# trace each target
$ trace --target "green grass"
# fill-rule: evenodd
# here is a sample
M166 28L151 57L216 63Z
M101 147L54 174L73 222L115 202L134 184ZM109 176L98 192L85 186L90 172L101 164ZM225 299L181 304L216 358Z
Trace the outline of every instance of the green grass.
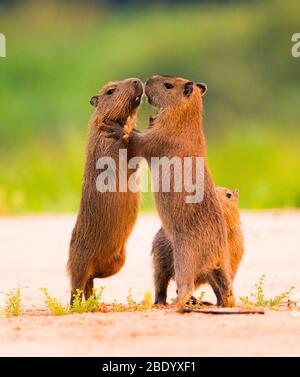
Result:
M100 300L101 301L103 291L104 291L105 287L102 287L97 289L93 288L93 292L91 296L86 300L82 300L82 291L78 290L77 291L76 295L74 296L74 300L71 309L72 312L81 314L82 313L87 313L95 311L101 304Z
M60 300L52 296L49 292L47 288L39 288L44 295L44 300L45 304L50 311L52 315L57 316L68 315L76 313L78 314L98 312L106 313L111 312L142 312L151 310L153 307L153 301L152 294L149 290L144 293L144 299L140 302L135 302L131 288L128 289L128 293L126 298L127 304L119 303L115 298L112 304L106 304L101 301L103 292L105 287L93 288L93 294L86 300L82 299L83 292L79 288L76 292L72 305L65 304ZM255 284L255 291L248 296L244 296L240 297L241 302L247 307L262 307L274 310L289 308L288 302L291 294L295 287L291 287L277 295L271 298L267 298L264 292L265 275L261 275L258 283ZM0 314L4 314L8 318L22 315L21 292L19 288L8 292L5 294L5 306L0 310ZM196 304L189 302L188 306L194 309L201 309L203 299L205 295L205 291L201 291Z
M203 299L205 295L206 292L205 291L201 291L199 295L196 299L197 299L197 302L193 302L193 301L191 298L187 305L189 307L193 309L201 309L203 305Z
M211 143L208 136L208 160L216 184L227 187L240 189L240 208L249 208L300 207L300 157L299 153L300 137L296 135L292 138L279 131L274 130L271 139L267 131L261 131L259 139L256 131L249 127L248 131L225 135L223 140ZM61 143L47 143L25 147L16 151L9 164L0 165L0 213L55 212L77 211L79 204L84 160L85 138L75 134L71 134ZM144 211L153 209L152 192L142 193L141 200L141 206Z
M239 298L245 306L250 307L265 307L271 309L277 309L289 300L291 294L295 287L291 286L285 291L277 295L272 298L267 298L264 292L264 287L266 275L260 275L259 282L255 284L255 291L248 296L243 296Z
M300 25L300 6L298 1L263 1L212 5L193 5L170 8L162 6L138 10L123 9L118 11L77 3L46 2L25 2L16 8L0 9L0 24L7 41L7 58L0 60L0 101L1 105L0 126L0 214L15 214L31 212L57 212L76 211L79 205L88 119L91 113L89 98L107 81L133 76L137 76L144 80L154 73L166 73L179 75L208 83L208 92L204 100L204 120L210 166L216 182L221 185L241 188L240 205L245 208L300 207L299 100L299 60L291 57L291 36ZM153 110L144 102L138 120L139 128L147 126L147 117ZM152 194L142 194L142 210L153 210Z
M212 145L208 145L208 160L216 183L223 186L240 189L240 196L239 203L242 208L269 208L300 207L300 174L296 173L300 171L300 157L299 153L300 137L297 133L291 136L275 127L272 132L254 127L249 126L246 130L235 132L228 132L224 139L217 142Z
M12 290L6 293L5 301L5 305L3 311L4 315L8 318L17 316L21 315L21 292L19 287L18 289L14 290Z
M40 290L45 296L44 302L53 315L59 316L62 315L70 314L71 310L71 308L69 305L65 305L58 299L50 295L50 294L46 288L40 288Z
M144 294L144 299L138 303L134 300L131 287L128 291L127 300L127 305L120 303L115 299L111 305L107 304L101 302L102 295L105 287L101 287L93 290L93 295L86 300L81 299L83 292L79 288L76 292L72 305L62 303L62 301L52 296L46 288L40 288L40 290L44 295L44 301L51 313L51 314L56 316L73 314L75 313L79 314L97 312L134 312L150 310L153 306L152 301L152 295L150 291L146 291Z
M123 305L120 303L115 299L114 300L112 306L113 306L113 310L116 312L120 312L124 311L124 305Z
M108 312L106 311L113 312L138 312L150 310L153 308L153 301L152 294L149 290L144 293L144 298L141 302L137 303L134 299L132 294L132 290L133 289L129 288L127 298L126 296L127 301L127 305L120 303L116 300L113 301L113 304L109 307L105 306L100 309L101 311Z
M77 314L88 313L93 312L101 306L101 299L103 291L106 288L102 287L97 289L93 289L93 293L87 300L83 300L82 297L83 292L77 288L72 305L67 305L63 304L60 300L50 295L50 294L46 288L40 288L40 290L45 296L45 303L46 305L53 315L65 315L73 313L79 313Z
M146 291L144 295L144 300L142 302L142 307L146 310L150 310L153 306L153 300L152 295L150 291Z
M126 296L127 300L127 305L129 309L133 308L136 304L133 298L132 292L132 288L129 288L127 298Z

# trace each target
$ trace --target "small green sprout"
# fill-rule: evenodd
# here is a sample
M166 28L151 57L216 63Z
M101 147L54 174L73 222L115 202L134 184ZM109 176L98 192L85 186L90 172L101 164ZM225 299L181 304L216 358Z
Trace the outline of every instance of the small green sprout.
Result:
M262 274L259 279L259 282L255 284L255 291L250 294L251 299L247 296L243 296L239 298L245 306L253 307L266 307L270 309L275 309L282 305L284 301L289 299L291 293L296 287L291 286L285 291L278 295L273 298L269 299L265 297L264 291L264 287L266 275Z
M149 310L151 309L153 305L152 294L150 291L146 291L144 294L144 300L141 302L140 307L141 310Z
M74 313L87 313L95 311L101 304L100 302L103 292L105 288L103 287L97 289L94 288L91 296L86 300L82 300L82 296L83 292L77 288L72 305L63 305L60 300L51 296L46 288L39 289L44 293L45 297L45 303L50 310L54 315L64 315Z
M133 298L132 292L132 288L130 288L128 289L127 302L128 308L131 309L135 307L136 305L136 303Z
M19 316L21 313L21 292L19 287L18 289L9 291L10 292L6 293L5 306L3 311L6 317Z
M74 313L89 313L94 311L101 305L100 301L105 287L104 287L97 288L93 288L93 291L91 296L86 300L82 300L82 296L83 292L77 288L76 293L74 296L74 300L72 305L71 310Z
M40 291L45 294L45 299L44 301L45 303L52 313L53 314L57 316L63 315L70 314L70 305L63 305L61 301L59 299L52 297L49 293L48 289L44 288L40 288Z

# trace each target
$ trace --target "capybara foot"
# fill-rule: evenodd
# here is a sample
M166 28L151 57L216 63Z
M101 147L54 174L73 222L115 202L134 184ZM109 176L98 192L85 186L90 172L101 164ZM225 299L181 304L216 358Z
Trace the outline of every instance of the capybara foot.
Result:
M210 302L206 301L200 301L196 298L193 296L191 296L190 300L185 304L187 305L189 304L196 305L213 306L215 305Z
M214 306L214 304L210 302L206 301L201 301L201 304L205 306Z
M187 303L189 302L188 299L189 298L191 297L190 294L187 294L183 295L178 295L176 299L172 302L171 307L178 310L182 309L186 304Z
M196 305L200 302L193 296L189 297L191 298L186 302L187 306L189 304Z
M224 300L224 307L234 307L236 306L235 301L235 299L233 295L229 296Z
M154 304L165 305L167 305L166 297L167 296L160 293L159 293L155 295L155 299Z
M179 311L183 310L184 306L185 305L183 305L176 300L175 300L170 304L170 308L176 310L174 311Z

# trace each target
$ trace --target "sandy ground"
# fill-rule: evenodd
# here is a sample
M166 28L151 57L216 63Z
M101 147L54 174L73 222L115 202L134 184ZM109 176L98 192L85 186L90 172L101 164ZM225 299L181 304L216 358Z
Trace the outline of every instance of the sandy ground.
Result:
M45 308L39 287L47 287L52 294L67 302L69 297L69 284L65 269L69 239L75 217L71 216L40 216L9 218L0 218L0 297L9 290L20 286L22 294L23 315L15 318L0 317L0 355L25 355L150 356L259 355L300 355L300 312L280 312L268 311L265 315L217 316L194 313L182 315L168 310L157 310L135 313L98 313L56 317L41 309ZM235 282L235 296L248 295L262 273L267 274L266 295L276 295L291 285L296 286L294 297L300 301L300 212L266 212L242 213L246 244L246 253ZM104 302L111 302L115 299L125 303L128 290L131 287L135 300L141 300L146 290L153 290L150 251L152 238L161 223L156 215L141 215L128 244L126 265L120 273L113 277L101 281L97 280L96 285L106 287L103 297ZM205 300L215 300L209 287L205 287ZM169 291L169 300L176 296L173 283Z

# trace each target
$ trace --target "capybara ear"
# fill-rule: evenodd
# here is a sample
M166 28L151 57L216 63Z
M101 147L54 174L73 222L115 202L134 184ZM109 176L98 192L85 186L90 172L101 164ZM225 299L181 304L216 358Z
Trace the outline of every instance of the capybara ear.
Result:
M233 192L235 198L238 199L239 197L239 189L235 189Z
M99 101L99 97L100 96L96 95L92 97L91 96L90 103L91 105L96 108L98 105Z
M202 97L207 91L207 84L203 83L197 83L196 86L200 89Z
M186 96L188 97L192 94L193 90L193 86L194 84L191 80L189 83L188 81L185 85L184 90L184 96Z

